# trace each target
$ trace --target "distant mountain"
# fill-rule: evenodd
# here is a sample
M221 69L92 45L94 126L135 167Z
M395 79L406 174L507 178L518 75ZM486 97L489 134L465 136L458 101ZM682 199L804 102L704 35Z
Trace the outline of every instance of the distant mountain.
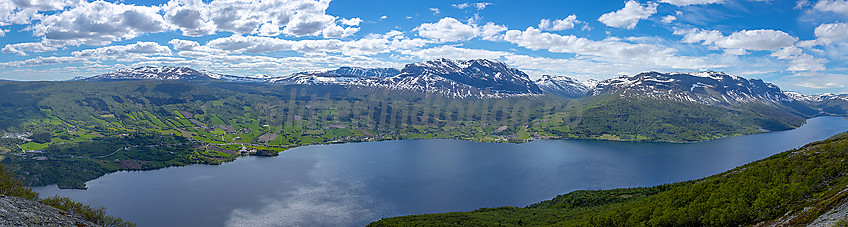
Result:
M369 84L367 83L352 83L361 80L378 80L382 78L394 76L399 74L400 70L392 68L372 68L350 67L340 67L340 68L326 71L304 72L296 73L291 75L278 77L269 80L268 83L291 85L289 84L312 85L358 85Z
M764 82L759 79L746 79L741 77L718 72L707 71L695 73L667 73L651 72L643 73L633 76L622 76L602 81L592 90L592 95L610 94L614 93L624 97L645 97L683 101L705 104L734 105L742 103L757 102L771 102L778 103L795 101L794 99L785 94L779 87L773 84Z
M575 79L569 77L563 76L559 76L543 75L542 77L534 82L541 90L548 94L560 95L560 96L576 98L585 96L591 88L593 88L596 83L585 84ZM588 87L591 85L592 87Z
M394 90L401 90L440 94L453 97L501 97L542 94L542 90L530 80L528 75L518 69L512 68L501 62L481 59L464 61L460 60L440 59L421 63L408 64L401 70L389 68L372 68L342 67L335 70L316 72L304 72L271 79L269 83L282 84L327 85L335 85L386 88Z
M589 95L578 100L581 106L569 109L566 116L577 116L569 121L575 122L566 130L553 133L566 137L581 138L603 138L595 135L608 134L607 138L625 140L683 141L699 141L728 136L792 129L803 124L806 118L822 114L821 110L814 108L787 95L777 86L758 79L748 79L719 72L707 72L691 73L670 73L648 72L630 76L621 76L601 81L589 91Z
M833 101L835 100L848 101L848 94L838 94L828 93L812 95L807 95L796 92L789 91L785 91L784 94L796 100L801 101L814 102Z
M806 95L795 92L790 92L788 91L783 93L794 99L819 109L825 114L833 115L837 115L841 116L848 115L848 94L835 94L829 93L813 95Z
M269 80L268 83L287 85L295 85L293 84L302 85L350 85L351 83L356 81L368 79L368 77L359 76L353 75L341 75L325 73L297 73L287 76L277 77Z
M267 83L289 85L335 85L382 88L440 94L452 97L498 98L503 97L548 94L577 98L587 95L596 96L607 94L615 94L622 97L663 99L698 103L702 104L730 106L749 102L780 103L801 102L816 106L833 106L832 102L843 103L838 105L848 108L848 95L827 94L812 96L782 91L776 86L758 79L748 79L718 72L672 73L646 72L633 76L621 76L601 81L591 80L581 82L569 77L545 75L535 81L530 80L527 74L498 61L482 59L468 60L452 60L443 58L419 63L408 64L402 69L380 68L342 67L333 70L297 73L285 76L258 75L254 76L235 76L182 67L165 66L161 67L142 67L122 69L86 78L76 78L72 80L94 81L141 80L222 81L250 83ZM838 109L833 113L842 113Z
M321 73L327 74L343 76L350 76L373 77L389 77L394 76L400 74L400 70L393 68L372 68L350 67L340 67L340 68L323 72Z
M168 66L158 67L147 66L135 68L121 69L95 76L86 78L78 78L74 80L91 81L127 80L184 80L188 81L205 80L222 77L222 75L192 69L185 67L174 67Z
M375 86L398 90L407 90L441 94L456 97L504 97L520 95L531 95L542 94L542 90L530 80L528 75L518 69L510 67L501 62L483 59L469 60L452 60L443 58L420 63L408 64L402 69L399 75L375 81L364 81L358 84L366 86Z
M200 72L206 72L209 77L212 78L227 81L233 82L248 83L268 83L277 77L269 75L242 76L238 76L228 75L222 74L210 73L201 70Z

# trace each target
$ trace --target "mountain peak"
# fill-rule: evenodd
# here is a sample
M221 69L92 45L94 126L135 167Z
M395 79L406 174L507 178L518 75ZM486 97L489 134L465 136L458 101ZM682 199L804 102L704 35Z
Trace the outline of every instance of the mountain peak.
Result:
M424 62L408 64L402 69L400 74L391 78L384 85L392 89L398 89L424 91L432 93L441 93L451 96L466 97L470 96L481 97L496 97L518 95L527 95L542 94L541 89L529 79L528 75L518 69L510 67L499 61L485 59L459 60L441 58Z
M778 86L756 79L746 79L741 77L720 72L706 71L707 72L684 73L671 73L649 72L641 73L634 76L622 76L601 81L593 91L593 95L616 93L622 96L645 97L671 99L682 101L691 101L709 104L732 104L756 101L767 102L785 102L794 100L782 92Z
M203 71L196 70L186 67L164 66L143 66L141 67L120 69L91 77L78 79L80 80L91 81L126 80L201 80L216 79L220 77L220 75Z
M564 96L567 97L581 97L586 95L591 88L585 84L573 78L565 76L542 75L539 79L534 82L541 89L546 93Z

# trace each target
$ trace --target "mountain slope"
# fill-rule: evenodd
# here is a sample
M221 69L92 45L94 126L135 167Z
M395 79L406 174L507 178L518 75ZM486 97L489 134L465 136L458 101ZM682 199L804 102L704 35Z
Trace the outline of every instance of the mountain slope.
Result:
M394 76L400 74L400 70L393 68L371 68L353 67L349 67L345 66L337 69L323 72L322 73L335 75L346 76L374 77L389 77Z
M360 85L367 85L370 83L364 82L355 83L359 81L375 81L384 78L394 76L400 73L399 69L389 68L372 68L350 67L340 67L340 68L326 71L310 72L301 72L286 76L278 77L269 80L268 83L288 85Z
M751 134L790 129L802 125L807 117L818 115L820 111L815 109L788 96L778 87L758 79L748 79L716 72L684 73L667 73L649 72L631 76L621 76L599 82L596 87L590 90L588 96L575 100L573 104L549 117L553 119L564 116L563 120L570 123L564 128L549 127L548 132L566 138L602 139L648 141L685 142L700 141L735 135Z
M701 179L646 188L619 189L596 191L576 191L523 208L510 207L477 209L477 211L407 216L383 219L368 226L436 226L440 225L467 226L521 225L589 226L729 226L766 225L797 226L826 220L820 217L826 214L836 220L848 218L845 213L829 212L845 206L848 201L848 193L845 189L848 185L848 164L843 160L848 159L848 133L843 133L825 140L808 144L800 148L780 153L722 173Z
M220 75L202 71L200 71L185 67L173 67L169 66L157 67L147 66L144 67L121 69L95 76L86 78L79 78L74 80L91 81L105 81L128 80L172 80L191 81L217 79Z
M543 75L542 77L534 82L537 86L547 94L561 95L560 96L576 98L585 96L590 89L595 86L591 87L572 78L564 76L559 76Z
M67 212L31 200L10 196L6 196L0 195L0 209L4 212L0 212L0 226L101 226L73 215L67 215Z
M593 95L598 95L606 93L618 93L623 97L637 97L637 96L680 101L686 101L712 105L733 105L754 102L769 102L778 103L795 101L783 93L778 86L756 79L749 79L717 72L708 71L696 73L665 73L653 72L641 73L632 77L624 76L605 80L599 83L593 91Z
M848 94L832 94L830 93L814 95L806 95L795 92L783 92L788 96L792 97L794 99L809 105L820 110L824 114L842 116L848 115Z
M399 75L378 81L362 83L367 86L377 86L397 90L408 90L442 94L457 97L503 97L519 95L534 95L542 93L541 89L529 79L528 75L516 68L512 68L501 62L483 59L469 60L465 61L459 60L439 59L420 63L408 64L401 71Z
M369 79L366 77L351 75L341 75L325 73L298 73L292 75L274 78L269 80L268 83L286 85L349 85L353 82Z

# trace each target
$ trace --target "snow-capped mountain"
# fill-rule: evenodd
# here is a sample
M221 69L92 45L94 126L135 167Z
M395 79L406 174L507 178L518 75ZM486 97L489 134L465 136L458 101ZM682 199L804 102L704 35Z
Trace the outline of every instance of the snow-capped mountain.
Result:
M78 77L71 80L94 81L125 80L172 80L193 81L220 80L234 82L265 83L269 82L274 77L267 75L260 75L249 77L237 76L215 73L204 70L197 70L186 67L180 67L164 66L160 67L148 66L142 67L121 69L98 75L86 78L82 77Z
M398 75L401 71L393 68L372 68L350 67L340 67L340 68L326 71L304 72L296 73L291 75L273 78L268 81L270 83L291 85L289 84L314 85L366 85L370 83L364 81L373 81L392 76ZM364 82L356 83L353 82L363 81Z
M617 94L623 97L658 98L713 104L734 104L754 101L785 102L798 100L806 103L833 100L848 101L848 95L825 94L817 95L806 95L790 92L783 92L776 86L758 79L749 79L717 72L679 73L667 73L649 72L631 76L620 76L602 81L590 80L583 82L564 76L553 76L545 75L535 81L530 80L528 75L501 62L483 59L465 60L438 59L425 62L409 64L402 69L345 67L327 71L295 73L291 75L277 77L269 75L243 76L226 75L183 67L142 67L118 70L87 78L75 78L74 80L96 81L119 80L153 80L222 81L260 83L314 85L334 85L383 88L440 94L455 97L501 97L535 95L546 93L572 97L581 97L585 95Z
M542 92L537 85L532 82L526 74L517 69L509 67L503 63L489 60L471 60L465 61L459 60L439 59L420 63L408 64L401 70L389 68L370 68L344 67L334 70L319 72L304 72L272 79L269 83L282 84L333 85L386 88L396 90L402 90L440 94L455 97L500 97L541 94Z
M592 95L611 94L617 94L623 97L644 97L682 101L688 101L709 104L717 104L728 105L752 102L774 102L778 103L795 101L787 95L776 85L764 82L759 79L748 79L719 72L708 71L693 73L667 73L651 72L643 73L633 76L622 76L602 81L591 91Z
M216 77L220 77L220 75L208 72L200 71L185 67L173 67L169 66L159 67L146 66L144 67L121 69L95 76L86 78L79 78L74 80L95 81L118 80L207 80Z
M421 63L407 64L401 71L399 75L379 80L360 81L356 84L368 86L375 86L398 90L407 90L441 94L456 97L503 97L521 95L532 95L541 94L542 90L530 80L528 75L518 69L512 68L501 62L483 59L469 60L451 60L445 58Z
M321 73L343 76L350 76L373 77L389 77L394 76L400 74L400 70L393 68L372 68L350 67L341 67L337 69L323 72Z
M794 99L799 101L810 102L816 102L833 101L837 100L844 101L848 101L848 94L838 94L828 93L812 95L807 95L796 92L790 91L786 91L783 93Z
M268 81L270 83L286 85L291 85L295 84L302 85L349 85L353 82L361 80L369 79L365 77L349 75L339 75L324 73L298 73L287 76L277 77L272 79Z
M539 79L534 82L538 87L546 93L551 94L559 95L567 97L582 97L586 95L591 88L586 84L579 81L575 79L565 76L558 76L544 75ZM589 84L595 84L598 82L594 81L594 83Z
M237 76L221 74L213 73L203 70L199 71L206 73L211 78L216 79L233 82L250 83L267 83L274 79L278 77L270 75L260 74L252 76Z

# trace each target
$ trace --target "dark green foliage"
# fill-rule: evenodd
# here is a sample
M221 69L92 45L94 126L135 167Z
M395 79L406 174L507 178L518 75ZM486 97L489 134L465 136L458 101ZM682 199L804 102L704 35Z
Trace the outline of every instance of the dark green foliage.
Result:
M591 98L586 103L582 113L570 115L581 117L581 122L566 132L552 130L551 133L558 134L564 137L589 138L596 138L600 135L608 134L617 136L624 140L636 140L682 142L702 141L727 136L757 133L763 131L787 130L798 126L804 123L804 117L775 106L760 104L748 104L731 107L714 106L692 103L666 100L626 98L600 96Z
M106 208L102 207L98 209L93 208L88 205L73 201L65 197L53 196L41 200L41 203L48 205L67 212L80 217L86 220L102 226L113 226L117 227L128 226L135 226L135 224L128 222L116 217L108 216L106 210Z
M88 221L104 226L135 226L134 223L127 222L119 218L108 216L105 208L94 209L87 205L73 201L67 198L55 196L40 200L41 203L78 216ZM3 165L0 165L0 194L10 196L18 197L31 200L39 200L39 194L32 191L32 189L24 186L19 180L14 177L12 173L6 171Z
M38 193L32 191L32 189L28 187L24 187L23 184L10 173L6 171L4 166L0 164L0 194L9 196L13 196L28 199L33 200L38 198Z
M661 185L653 187L646 187L619 189L603 190L582 190L574 191L564 195L560 195L551 200L544 201L528 206L528 208L564 208L566 209L584 207L596 207L611 204L621 203L642 198L666 191L684 183Z
M25 143L25 141L20 139L14 138L0 138L0 153L7 152L16 152L21 150L17 145Z
M278 156L280 152L272 150L260 149L261 150L257 150L257 152L251 155L266 157L269 157Z
M85 182L96 178L112 171L101 163L97 161L84 159L74 160L47 160L41 161L37 160L25 159L13 163L14 168L13 172L29 185L39 185L58 184L58 188L77 188L75 189L85 188Z
M848 184L848 133L844 133L823 141L811 143L798 149L788 151L703 179L648 188L620 189L601 191L577 191L523 208L504 208L482 209L471 212L461 212L388 218L371 224L370 226L440 226L445 225L462 226L533 225L583 226L735 226L765 223L786 216L788 225L803 225L812 221L818 216L848 200L848 195L841 193Z
M51 136L52 135L48 132L37 132L39 133L34 133L33 135L29 137L33 142L40 143L45 143L50 142Z
M3 161L14 167L14 172L18 175L29 185L38 185L57 184L61 188L85 188L85 182L120 169L119 165L114 160L127 159L151 161L139 169L150 169L161 168L169 166L199 163L215 163L214 161L196 158L192 144L187 138L169 135L160 135L148 133L139 133L125 136L102 137L79 143L70 143L51 146L44 152L48 160L34 160L27 158L13 158Z

